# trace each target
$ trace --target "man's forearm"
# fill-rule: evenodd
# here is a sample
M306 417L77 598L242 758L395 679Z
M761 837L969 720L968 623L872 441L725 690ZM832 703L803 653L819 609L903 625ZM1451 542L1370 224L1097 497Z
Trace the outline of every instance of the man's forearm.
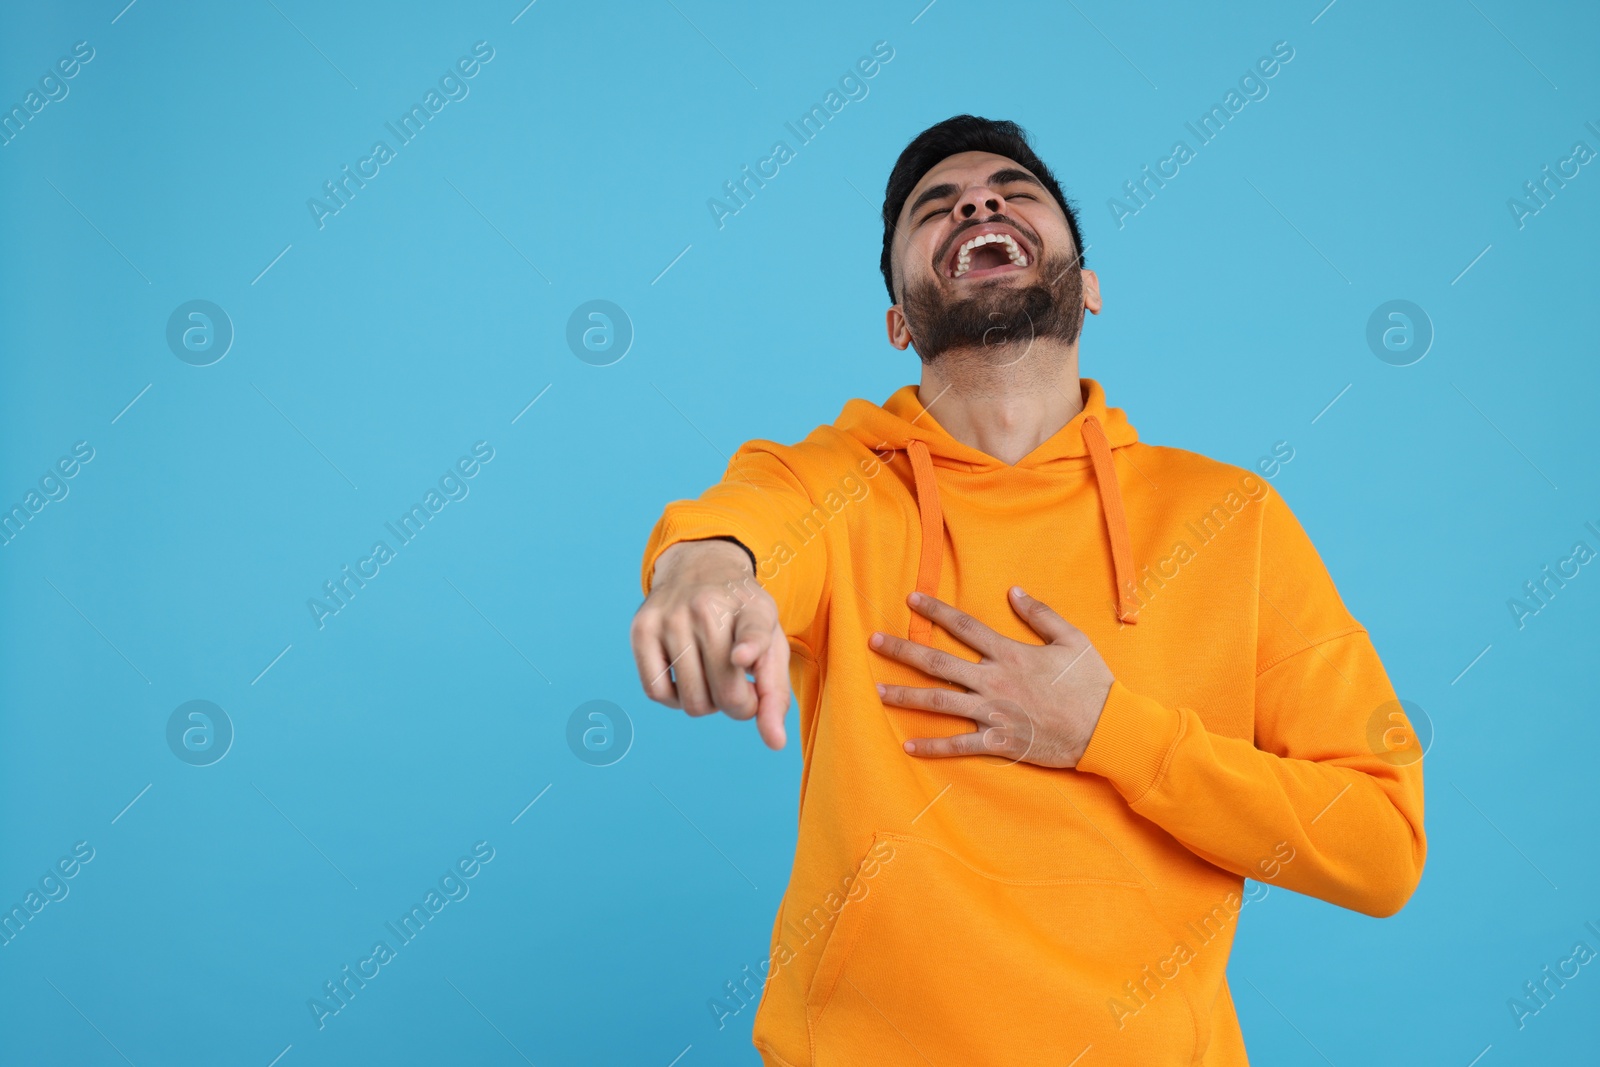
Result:
M1405 903L1419 880L1426 852L1422 828L1420 763L1397 767L1364 747L1343 758L1300 759L1264 751L1247 739L1210 733L1194 710L1167 707L1118 684L1114 687L1078 770L1107 777L1138 814L1150 819L1202 858L1243 877L1262 878L1261 864L1271 860L1280 841L1295 848L1296 861L1284 867L1275 884L1371 915L1392 915ZM1305 706L1300 714L1314 717L1320 709Z

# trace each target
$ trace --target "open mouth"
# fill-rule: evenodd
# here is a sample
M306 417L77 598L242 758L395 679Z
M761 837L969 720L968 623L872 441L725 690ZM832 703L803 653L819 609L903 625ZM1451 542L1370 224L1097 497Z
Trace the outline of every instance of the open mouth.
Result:
M946 266L947 275L953 279L984 277L1026 268L1031 263L1024 241L1007 227L986 225L964 240L954 251Z

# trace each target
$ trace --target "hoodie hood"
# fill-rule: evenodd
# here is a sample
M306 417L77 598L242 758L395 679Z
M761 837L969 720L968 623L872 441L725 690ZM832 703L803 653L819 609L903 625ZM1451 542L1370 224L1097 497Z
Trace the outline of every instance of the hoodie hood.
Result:
M1081 460L1092 455L1084 429L1089 421L1097 423L1101 438L1113 449L1137 442L1139 436L1121 408L1107 407L1103 387L1094 379L1080 378L1080 391L1083 410L1052 436L1012 466L955 439L918 400L918 386L908 384L895 391L882 406L858 398L848 401L834 425L875 451L906 450L911 441L923 441L937 466L989 471L1010 466L1020 469L1036 469L1063 460Z
M1058 431L1015 464L1008 464L954 438L919 401L917 385L902 386L881 406L862 399L851 399L834 425L888 461L892 452L905 452L912 467L917 505L923 536L916 591L935 597L942 563L944 528L935 470L940 467L972 471L992 471L1006 468L1051 471L1058 468L1064 478L1075 475L1088 457L1099 494L1111 551L1118 619L1125 624L1137 623L1136 571L1113 451L1138 441L1137 432L1120 408L1107 407L1103 387L1093 379L1079 378L1083 409ZM931 635L932 622L913 612L908 637L926 644Z

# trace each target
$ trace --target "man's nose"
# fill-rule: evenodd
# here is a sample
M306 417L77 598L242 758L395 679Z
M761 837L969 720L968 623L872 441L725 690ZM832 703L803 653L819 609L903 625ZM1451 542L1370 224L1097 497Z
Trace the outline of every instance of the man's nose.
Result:
M1003 198L986 187L979 186L968 189L957 202L957 216L962 219L969 219L980 213L995 214L1001 212L1004 205Z

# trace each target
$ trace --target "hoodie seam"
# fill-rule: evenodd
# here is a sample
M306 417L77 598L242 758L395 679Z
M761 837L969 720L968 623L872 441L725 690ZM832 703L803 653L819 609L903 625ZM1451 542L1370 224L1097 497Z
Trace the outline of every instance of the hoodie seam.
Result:
M832 529L823 531L822 538L824 553L822 584L819 594L816 613L810 624L803 632L808 633L826 619L831 608L831 603L835 552L829 547L828 536ZM795 479L805 493L807 503L812 511L823 507L816 502L804 477L789 463L785 461L782 456L774 456ZM802 639L801 643L810 651L812 646Z
M1267 511L1276 495L1270 489L1262 502L1262 507L1254 518L1254 556L1251 575L1252 589L1256 594L1253 600L1251 647L1259 652L1263 633L1261 584L1262 580L1262 563L1267 525ZM1256 674L1258 679L1265 670L1276 664L1277 660L1266 668L1258 667ZM1251 715L1253 720L1258 709L1252 706Z
M767 1043L756 1041L752 1041L753 1045L763 1056L776 1062L781 1067L796 1067L794 1065L774 1051L771 1045Z
M1265 674L1290 660L1316 649L1321 646L1343 638L1359 634L1367 634L1365 627L1357 623L1311 641L1300 649L1281 655L1264 667L1258 669L1256 676L1258 680Z
M1176 710L1179 715L1179 728L1176 735L1165 751L1160 765L1150 785L1135 798L1128 801L1130 808L1135 808L1147 797L1159 788L1170 768L1178 748L1188 732L1188 717L1181 708Z

